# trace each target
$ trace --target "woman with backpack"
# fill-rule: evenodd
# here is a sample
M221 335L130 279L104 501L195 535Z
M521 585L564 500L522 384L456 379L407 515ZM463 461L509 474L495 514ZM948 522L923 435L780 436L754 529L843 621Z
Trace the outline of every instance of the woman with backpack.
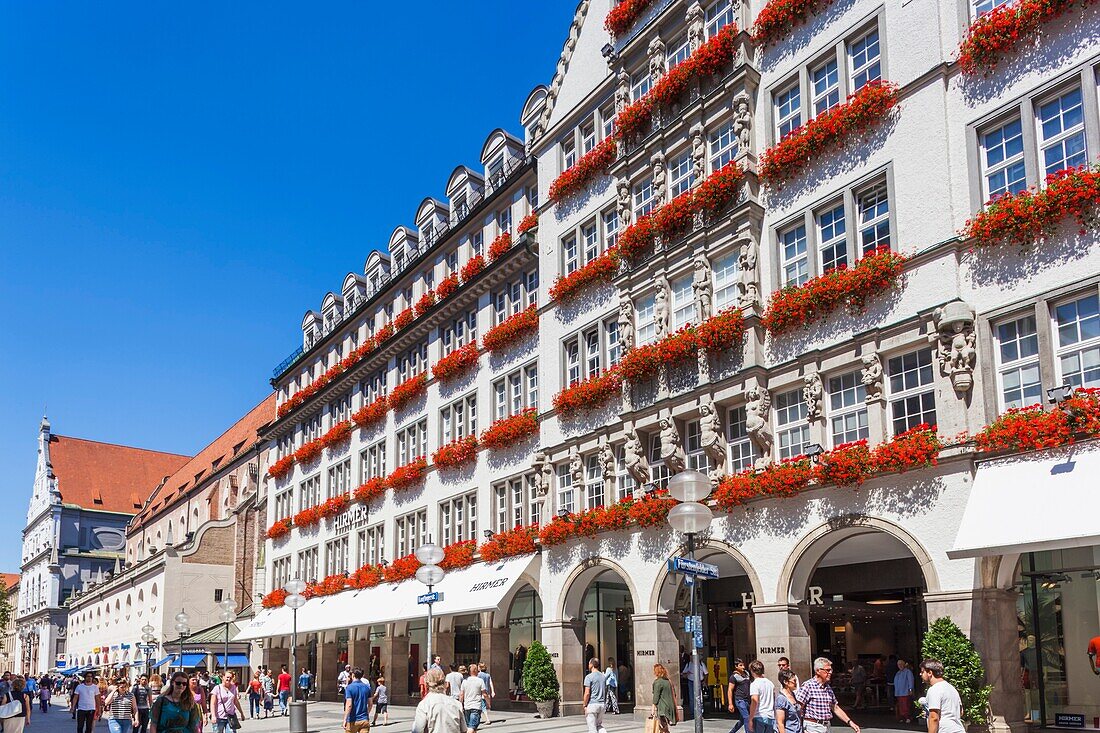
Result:
M22 676L17 675L11 678L9 694L0 709L4 733L22 733L26 724L30 722L30 715L32 704L30 696L25 690L26 682Z
M171 676L170 686L154 701L150 716L150 733L198 733L203 711L195 700L189 687L188 676L183 671L178 671Z

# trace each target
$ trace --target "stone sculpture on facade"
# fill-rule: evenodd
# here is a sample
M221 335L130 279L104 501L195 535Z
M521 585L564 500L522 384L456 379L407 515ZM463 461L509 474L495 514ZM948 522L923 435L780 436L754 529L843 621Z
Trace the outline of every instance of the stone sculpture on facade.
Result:
M745 153L751 150L752 115L748 96L745 92L741 92L734 98L733 130L738 139L739 151Z
M620 297L617 321L618 332L618 336L623 352L633 348L635 339L634 308L631 298L624 292Z
M617 210L618 226L620 231L630 224L631 220L631 195L629 182L622 180L616 182L617 204Z
M807 418L810 420L817 420L822 416L823 408L823 386L821 377L819 372L811 372L804 377L803 396L807 412Z
M661 338L668 333L669 327L668 284L667 280L663 277L658 279L658 287L655 295L654 310L654 319L656 338Z
M877 353L873 352L862 357L861 382L865 389L865 400L868 402L883 401L883 379L884 373L880 358Z
M665 44L658 38L654 38L648 46L649 70L651 85L655 85L666 72L667 68L667 57Z
M694 184L698 184L706 178L706 163L707 157L705 135L704 130L701 124L697 124L692 126L690 133L691 145L692 172Z
M666 415L660 419L660 453L662 461L672 475L683 471L686 465L686 458L675 422L671 415Z
M532 462L532 468L534 469L533 482L536 497L544 497L550 490L552 474L552 464L544 451L540 450L535 453Z
M614 452L606 436L601 436L599 443L598 456L598 460L604 485L604 493L605 501L611 501L614 494L614 483L616 472L616 461Z
M753 386L747 391L746 416L746 430L752 443L757 456L753 467L760 470L771 464L772 460L771 454L773 442L773 435L770 424L770 393L766 388L759 386Z
M627 473L631 476L635 483L636 487L640 489L651 481L651 472L643 445L635 429L631 427L626 432L626 441L624 447L624 462Z
M652 201L652 205L654 210L664 205L667 200L667 173L666 160L663 153L657 152L651 157L652 181L652 188L653 192Z
M617 85L615 95L615 105L617 114L631 104L630 83L630 75L624 70L619 73L617 77Z
M721 422L713 402L709 397L702 397L700 403L700 439L701 447L708 458L711 466L710 477L713 486L717 486L718 482L726 475L727 442L723 434Z
M686 16L689 47L692 53L696 50L704 43L705 22L703 6L697 2L689 6Z
M977 356L974 326L974 311L969 305L961 301L954 301L934 310L933 314L934 332L929 335L929 341L937 346L937 356L942 374L950 378L956 394L961 397L969 392L973 384L973 373L976 363Z
M749 308L759 303L758 256L757 245L753 239L749 238L742 241L739 253L738 262L740 273L738 284L738 306L742 308Z
M692 286L697 316L700 321L708 319L712 316L712 271L705 255L700 254L695 257Z
M572 484L573 490L580 490L584 485L584 470L583 461L577 446L572 446L569 451L569 457L568 468Z

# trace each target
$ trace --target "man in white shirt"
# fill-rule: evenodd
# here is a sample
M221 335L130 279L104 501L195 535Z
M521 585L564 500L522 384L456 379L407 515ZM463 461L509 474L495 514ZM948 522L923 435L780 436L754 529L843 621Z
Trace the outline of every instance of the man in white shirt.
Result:
M965 733L965 727L962 721L962 701L957 689L944 679L944 666L939 660L927 659L920 664L920 673L922 681L928 686L925 702L927 713L927 725L928 733Z
M351 669L350 665L345 665L344 669L339 674L337 679L339 695L342 697L351 681Z
M76 715L77 725L77 733L90 733L94 730L95 722L101 715L103 703L99 688L95 681L94 673L89 672L84 675L84 681L75 687L71 700L71 706Z
M445 682L447 693L453 698L458 699L460 695L462 682L464 678L464 672L467 670L464 664L456 671L455 664L450 664L450 671L445 678Z
M477 664L470 664L469 669L469 675L461 682L461 691L459 699L462 704L468 733L476 733L481 723L481 717L484 699L487 693L484 683L478 676L479 670Z
M750 685L750 718L752 722L752 733L775 733L775 685L764 676L765 670L763 663L755 659L749 666L749 670L754 678Z

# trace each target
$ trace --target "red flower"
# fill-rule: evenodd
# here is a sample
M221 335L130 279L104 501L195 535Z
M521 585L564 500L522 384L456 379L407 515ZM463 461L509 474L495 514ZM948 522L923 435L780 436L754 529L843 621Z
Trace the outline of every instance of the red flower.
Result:
M268 539L277 539L285 536L289 534L292 527L290 518L285 518L276 521L270 526L265 535Z
M642 498L626 502L629 517L632 522L642 527L650 527L662 524L667 520L668 511L678 503L662 491L658 491L651 495L647 495Z
M364 406L355 412L352 416L352 420L358 427L366 427L380 422L385 419L388 408L388 402L387 397L383 395L369 404Z
M661 524L667 519L668 512L677 503L661 491L660 493L638 499L628 498L616 503L569 514L565 517L555 516L548 525L543 526L539 532L540 543L545 546L561 544L574 537L593 537L602 532L623 530L633 524L645 527L649 527Z
M865 439L851 443L843 444L821 455L815 472L817 480L822 483L830 483L839 486L859 486L873 473L874 467L871 454Z
M393 322L393 328L396 330L401 330L409 326L414 320L413 308L407 308L398 313Z
M1098 220L1097 212L1100 205L1100 170L1068 169L1049 175L1042 190L1027 190L994 198L972 219L968 221L962 235L973 240L976 246L1016 245L1026 247L1039 242L1054 234L1061 222L1072 216L1082 228L1095 228Z
M386 488L385 480L377 477L368 480L357 488L355 490L353 494L355 500L360 503L366 504L384 495Z
M427 467L427 462L425 458L421 457L397 468L386 477L385 482L386 486L396 492L407 489L418 482L422 479Z
M442 279L434 292L440 301L448 297L458 290L459 286L459 276L456 272Z
M842 267L831 270L800 285L789 286L774 292L760 321L765 329L774 336L811 323L839 307L862 308L870 297L880 295L897 285L907 258L884 247L860 259L852 270Z
M630 381L641 381L656 373L662 363L659 352L660 342L655 342L637 346L625 352L619 363L618 368L623 378ZM676 339L686 334L679 332L666 338L669 339Z
M744 324L740 309L728 309L696 326L686 326L656 342L632 348L625 353L619 363L618 368L623 378L632 381L639 381L656 374L661 365L672 366L696 357L700 348L718 351L725 350L739 344L744 334Z
M533 304L525 309L509 317L504 321L488 330L482 340L484 346L492 352L496 353L511 345L515 344L527 333L536 331L539 323L537 306Z
M550 298L555 301L562 302L569 300L586 287L596 282L611 282L618 272L620 264L619 256L615 249L609 249L605 253L590 261L582 267L567 275L558 277L549 291Z
M604 27L613 36L621 35L632 26L653 0L623 0L612 8L605 18Z
M484 431L480 439L480 444L485 448L496 449L514 446L520 441L539 432L539 428L537 416L538 412L537 408L528 408L517 414L499 419Z
M490 261L495 261L505 254L512 247L512 238L510 232L503 232L491 243L488 252Z
M1094 388L1084 389L1078 388L1071 397L1053 409L1046 411L1040 404L1008 410L974 437L977 448L982 452L1014 452L1055 447L1070 444L1080 437L1092 437L1100 434L1100 390Z
M422 316L432 308L436 302L436 295L434 291L430 290L422 295L415 305L416 316Z
M617 145L614 137L608 137L578 159L575 164L561 173L549 186L548 196L551 201L558 202L580 191L595 177L605 173L614 161L617 153ZM537 225L537 216L530 214L536 218L530 228ZM522 229L518 233L526 231Z
M395 387L388 398L389 405L395 410L399 410L412 400L416 398L425 391L427 384L427 375L422 373L407 379Z
M293 520L294 526L301 528L309 527L318 524L322 519L319 507L313 506L304 509L295 514Z
M394 334L395 330L394 324L388 323L379 328L375 335L375 340L377 344L381 344L390 338ZM409 311L409 316L408 323L411 323L412 317Z
M894 437L889 441L876 445L872 451L872 458L875 471L883 473L890 472L904 472L912 468L935 465L942 445L934 429L926 424L922 424Z
M1095 0L1016 0L981 15L972 22L959 49L958 63L965 74L974 74L980 69L990 73L1001 58L1019 44L1028 43L1038 34L1043 24L1065 13L1077 5L1084 7L1092 4Z
M621 391L622 379L617 370L611 370L570 386L555 395L553 399L553 405L563 417L569 417L581 411L598 409L606 402Z
M415 577L416 570L421 566L415 555L411 554L397 559L382 569L383 579L387 582L398 582Z
M694 337L697 347L716 352L723 351L740 346L745 332L744 319L741 311L736 308L728 308L698 325L694 330Z
M328 576L320 581L308 584L304 594L307 598L314 597L320 597L334 595L346 589L348 585L348 578L346 574L341 573Z
M450 354L442 358L432 366L432 374L437 380L446 381L459 375L477 363L479 356L479 350L476 342L472 342L457 349Z
M440 447L432 456L432 463L442 469L453 469L475 460L477 456L478 440L476 436L471 435L464 438L458 439Z
M510 557L530 554L536 551L535 539L538 535L538 524L532 524L496 533L481 546L480 555L483 561L494 562Z
M752 31L753 41L761 46L766 46L786 36L794 27L803 23L811 16L818 13L830 4L832 0L769 0L757 15Z
M808 487L815 474L809 460L801 457L791 460L772 464L760 472L749 470L723 478L713 496L718 506L728 511L757 497L784 497L793 496Z
M300 464L308 464L320 456L324 448L323 438L319 438L302 445L294 454L294 460Z
M375 565L364 565L349 576L348 581L348 586L354 589L359 589L375 587L382 582L383 576L382 568Z
M281 587L273 590L269 593L263 596L262 601L262 606L269 609L282 607L288 594Z
M459 569L470 566L473 562L477 548L477 544L476 540L469 540L448 545L443 548L444 552L444 559L439 563L439 567L447 571Z
M538 214L532 211L521 220L517 228L517 234L522 235L531 230L537 228L539 221Z
M349 494L342 494L332 497L321 504L318 508L319 513L322 518L332 518L346 511L350 504L351 498Z
M354 424L349 420L345 420L335 425L319 439L321 443L326 448L333 449L349 439L354 428Z
M883 121L899 100L899 92L896 85L880 81L867 84L847 98L845 102L819 115L791 132L762 155L759 173L760 180L770 186L778 186L798 173L815 158L827 149L840 149L854 136Z
M486 265L485 258L479 254L469 260L463 267L461 271L461 279L463 283L467 283L483 270Z
M269 476L276 479L281 478L290 472L295 464L295 459L294 455L288 455L283 458L278 460L270 466L267 472Z

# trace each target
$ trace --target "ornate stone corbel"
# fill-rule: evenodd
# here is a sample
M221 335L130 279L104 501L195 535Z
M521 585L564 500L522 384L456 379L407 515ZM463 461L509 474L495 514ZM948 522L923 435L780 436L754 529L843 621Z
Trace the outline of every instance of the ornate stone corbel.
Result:
M654 210L664 205L667 200L667 173L666 160L664 154L660 152L655 152L651 159L653 199L652 206Z
M702 396L700 400L699 408L700 416L700 440L703 451L707 455L711 465L710 478L712 486L716 486L727 473L726 466L728 445L723 433L721 422L717 409L709 396Z
M823 413L823 386L820 373L815 371L804 376L803 397L807 411L807 418L810 420L816 420L821 418Z
M705 27L704 10L700 3L694 2L689 7L686 14L686 19L689 47L691 52L695 51L703 44Z
M683 471L686 466L686 457L676 425L675 420L670 413L666 412L660 419L660 455L664 464L669 470L670 474L675 474Z
M667 71L667 62L666 47L659 37L651 40L647 51L649 72L651 81L651 85L655 85Z
M883 379L884 373L880 356L875 351L862 357L861 382L864 386L866 394L865 401L869 403L883 401Z
M754 384L746 393L746 430L757 454L754 464L754 468L759 469L765 468L773 462L771 453L774 438L771 426L770 404L771 400L770 394L766 387Z
M615 95L615 105L617 114L631 104L631 90L630 75L624 70L617 75L617 85Z
M929 342L937 346L937 356L942 374L949 377L957 395L961 397L969 392L973 384L973 374L977 356L974 326L974 310L964 301L953 301L935 310L933 316L934 332L928 336Z

